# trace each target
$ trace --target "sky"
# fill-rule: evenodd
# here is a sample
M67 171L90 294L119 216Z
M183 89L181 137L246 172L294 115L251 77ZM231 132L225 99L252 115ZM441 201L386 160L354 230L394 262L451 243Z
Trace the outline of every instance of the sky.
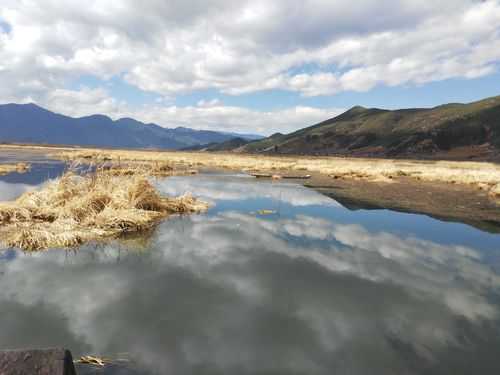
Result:
M410 0L130 0L0 0L0 103L33 103L73 117L101 113L113 118L130 117L168 127L185 127L267 135L277 132L286 133L330 118L356 105L387 108L429 107L449 102L468 102L500 94L500 0L448 0L432 1Z

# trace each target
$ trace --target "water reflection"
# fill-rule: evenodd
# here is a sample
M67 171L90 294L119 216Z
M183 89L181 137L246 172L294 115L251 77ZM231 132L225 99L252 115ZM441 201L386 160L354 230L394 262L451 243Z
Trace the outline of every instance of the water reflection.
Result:
M15 199L22 194L28 191L33 190L36 186L20 183L9 183L0 180L0 201L10 201Z
M11 151L2 150L0 153L0 163L5 164L13 164L21 162L29 163L31 168L29 173L11 173L6 175L0 176L0 182L3 182L13 184L20 184L36 186L50 179L52 179L62 174L66 167L66 164L60 161L48 159L46 155L40 152L38 153L31 153Z
M206 215L174 218L161 224L147 251L113 244L98 248L86 247L75 253L52 251L28 255L13 250L0 259L0 348L23 347L68 346L75 354L96 353L121 356L125 353L137 361L138 373L167 374L432 374L499 373L500 363L497 353L500 346L500 277L489 261L500 248L500 238L469 227L455 236L448 236L455 226L424 217L387 212L350 212L317 193L291 184L261 183L233 176L200 176L169 179L159 185L166 192L178 194L189 190L215 202L216 206ZM263 208L275 209L277 214L263 217L254 213Z

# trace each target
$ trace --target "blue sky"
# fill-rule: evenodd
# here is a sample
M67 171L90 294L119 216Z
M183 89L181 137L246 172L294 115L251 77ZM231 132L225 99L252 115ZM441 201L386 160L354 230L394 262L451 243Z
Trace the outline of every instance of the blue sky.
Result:
M303 97L298 93L282 90L269 90L253 93L234 95L223 94L214 89L206 89L193 92L180 94L171 99L171 103L177 106L195 106L202 100L218 99L228 106L244 107L259 111L273 111L301 105L322 108L349 108L355 105L392 109L418 107L431 107L450 102L456 102L465 103L483 99L487 97L500 95L500 73L496 72L487 76L474 79L458 78L432 82L420 85L411 85L390 87L383 85L378 86L366 92L345 91L337 94L311 97ZM77 90L83 87L95 88L106 87L111 96L121 101L125 101L131 108L139 108L162 98L162 96L151 92L147 92L127 83L119 75L108 80L101 80L94 76L83 76L69 84L68 88Z
M500 94L500 0L442 0L438 4L413 0L360 0L355 8L348 0L243 0L236 2L228 0L150 0L140 4L131 0L102 1L90 0L84 4L76 0L23 2L6 0L0 9L0 102L34 102L55 111L74 116L102 113L117 118L126 116L167 127L186 126L195 128L267 134L292 131L334 116L355 105L385 108L429 107L450 102L468 102Z

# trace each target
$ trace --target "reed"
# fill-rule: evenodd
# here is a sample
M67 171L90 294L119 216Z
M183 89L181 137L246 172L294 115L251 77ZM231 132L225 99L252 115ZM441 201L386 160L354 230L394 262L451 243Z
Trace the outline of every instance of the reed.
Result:
M23 173L27 172L30 168L30 165L26 163L19 163L15 164L1 164L0 167L0 175L3 175L15 172L19 173Z
M9 247L17 247L29 251L51 248L63 248L74 247L87 242L120 237L125 234L150 230L162 219L173 214L186 214L205 211L208 206L190 195L175 197L165 197L160 195L151 182L147 172L135 171L132 175L122 174L111 174L100 168L94 171L81 174L72 169L59 178L46 183L40 190L23 194L16 201L0 203L0 242Z
M91 160L95 158L113 161L140 163L166 163L179 167L190 168L195 167L222 168L276 174L275 171L302 171L310 173L318 173L333 179L345 179L389 183L396 181L400 178L412 179L417 183L421 181L463 185L489 192L490 197L495 200L500 200L500 195L496 193L497 185L500 180L500 165L486 162L409 160L303 156L280 156L226 153L176 152L163 151L75 149L53 153L54 157L67 160Z

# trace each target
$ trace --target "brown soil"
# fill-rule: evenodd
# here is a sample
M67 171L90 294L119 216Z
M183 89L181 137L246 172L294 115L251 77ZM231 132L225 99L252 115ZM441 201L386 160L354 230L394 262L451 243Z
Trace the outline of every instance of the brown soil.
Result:
M353 210L360 209L389 209L402 212L424 214L444 221L461 222L492 233L500 233L500 206L490 199L486 191L479 191L472 187L456 184L449 184L421 181L416 184L414 179L402 177L395 179L392 184L345 179L333 180L317 174L303 184L336 200L346 207Z

